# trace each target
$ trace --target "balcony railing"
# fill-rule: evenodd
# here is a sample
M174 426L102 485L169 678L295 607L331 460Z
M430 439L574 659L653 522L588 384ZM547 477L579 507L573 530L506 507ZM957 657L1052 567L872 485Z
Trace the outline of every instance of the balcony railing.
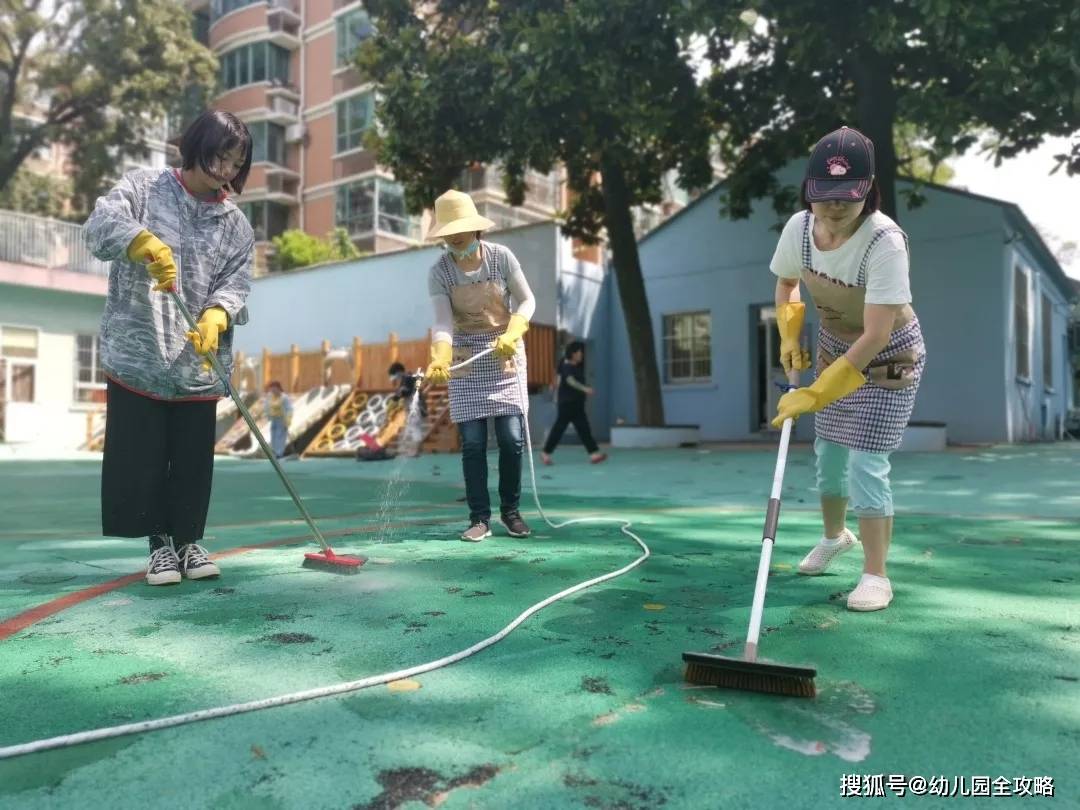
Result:
M411 241L419 241L421 236L419 221L412 217L403 217L381 212L377 215L372 212L356 216L350 221L339 223L339 227L344 227L351 238L358 239L380 235L401 237ZM376 220L379 225L375 227Z
M533 170L528 170L525 175L526 187L526 196L524 205L536 208L555 210L561 207L561 183L556 173L542 174ZM503 172L500 166L487 165L483 167L466 170L462 179L463 191L472 192L493 191L503 196Z
M271 112L275 118L282 117L293 119L297 118L299 114L299 103L283 96L274 96L269 99L269 107Z
M85 245L82 226L53 219L9 211L0 211L0 261L4 261L73 272L108 276L109 264L93 257Z

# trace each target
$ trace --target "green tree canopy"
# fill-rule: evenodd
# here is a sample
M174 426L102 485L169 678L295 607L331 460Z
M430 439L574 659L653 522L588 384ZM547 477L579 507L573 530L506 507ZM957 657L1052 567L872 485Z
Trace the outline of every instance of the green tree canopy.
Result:
M651 318L640 267L631 211L635 205L661 201L663 176L674 169L685 189L701 188L711 181L710 147L713 127L705 98L686 53L698 18L693 4L660 0L444 0L422 4L401 0L369 0L366 4L380 32L361 49L358 63L381 86L379 156L405 187L409 206L415 213L456 182L469 164L500 162L506 171L506 189L512 205L522 203L527 168L547 172L557 163L565 167L571 196L565 216L565 232L592 242L606 233L629 337L637 397L637 420L644 425L663 425L664 417Z
M147 137L159 129L165 114L194 103L199 107L215 84L216 59L192 37L190 13L182 0L0 0L0 190L7 186L28 156L41 145L59 142L71 146L77 194L90 202L108 178L116 173L120 160L143 153Z
M730 10L708 5L711 28L709 56L718 68L708 84L722 132L722 156L730 172L724 210L735 217L747 216L752 199L770 195L778 211L791 211L797 189L781 186L774 172L794 159L805 158L815 140L843 123L859 128L874 141L884 210L895 217L895 176L904 168L897 155L897 135L917 136L929 145L923 156L929 165L975 146L981 133L990 133L984 144L1000 161L1037 146L1048 135L1069 135L1080 127L1080 6L1073 0L907 0L900 2L861 0L824 5L816 0L749 0L761 19L739 18ZM1059 155L1057 167L1080 173L1080 141L1069 154ZM737 30L742 34L737 44L730 35Z
M22 166L7 184L0 191L0 209L8 209L34 215L56 218L61 218L66 214L65 205L72 195L71 183L67 178L50 176L33 172Z

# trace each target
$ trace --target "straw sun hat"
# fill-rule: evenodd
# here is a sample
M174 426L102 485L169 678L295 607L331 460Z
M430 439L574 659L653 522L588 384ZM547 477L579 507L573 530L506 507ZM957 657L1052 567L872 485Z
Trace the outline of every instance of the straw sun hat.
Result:
M487 230L495 226L494 222L478 214L476 207L469 195L454 189L446 192L436 199L434 209L435 214L434 221L428 234L428 239L437 239L456 234L470 232Z

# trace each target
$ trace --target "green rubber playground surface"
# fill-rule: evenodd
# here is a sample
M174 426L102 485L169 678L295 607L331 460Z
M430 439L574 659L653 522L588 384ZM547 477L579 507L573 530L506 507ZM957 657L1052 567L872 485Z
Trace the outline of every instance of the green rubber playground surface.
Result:
M1056 445L894 456L893 483L898 512L890 571L896 599L886 612L856 615L843 607L862 565L856 549L820 578L798 577L794 567L820 533L809 447L792 448L761 643L764 658L818 667L816 700L782 698L684 685L680 656L686 650L738 655L746 626L774 457L770 450L617 451L606 465L590 466L580 448L562 448L553 467L537 469L544 508L556 520L593 514L626 517L653 554L626 575L547 607L498 644L462 662L399 684L0 761L0 807L7 808L606 808L822 808L840 805L844 775L967 778L1008 779L1052 777L1054 798L905 797L912 807L1080 805L1080 445ZM465 515L459 458L446 455L379 463L321 460L286 463L286 468L337 551L371 558L355 577L302 569L302 552L313 549L289 499L266 461L220 461L205 545L221 557L222 578L153 589L136 576L145 564L145 543L99 536L99 462L0 462L0 746L281 695L399 670L457 652L497 632L527 607L562 589L631 563L641 550L613 524L547 530L525 495L534 538L516 541L500 531L480 545L458 542Z

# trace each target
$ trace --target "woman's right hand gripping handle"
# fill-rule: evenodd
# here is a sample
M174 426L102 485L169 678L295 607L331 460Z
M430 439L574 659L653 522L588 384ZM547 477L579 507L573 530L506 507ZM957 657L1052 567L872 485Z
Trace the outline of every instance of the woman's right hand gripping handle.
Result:
M427 382L433 385L446 385L450 379L450 373L449 368L452 361L452 347L450 343L445 341L434 341L431 346L431 360L424 375Z

